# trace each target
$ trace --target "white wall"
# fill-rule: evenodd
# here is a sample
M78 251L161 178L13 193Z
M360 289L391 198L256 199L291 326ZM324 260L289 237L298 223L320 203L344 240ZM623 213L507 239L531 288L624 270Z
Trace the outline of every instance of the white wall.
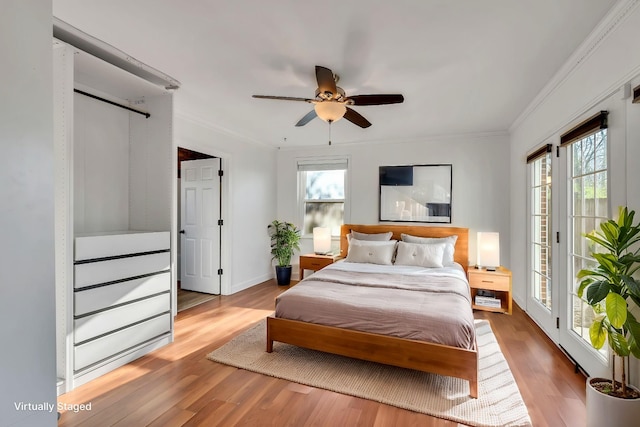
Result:
M0 107L0 142L3 154L0 158L0 222L2 229L0 256L0 299L3 303L0 312L0 332L2 372L0 387L0 426L56 426L56 412L36 411L16 411L14 402L56 404L54 263L53 114L52 81L51 2L39 0L3 0L0 18L0 56L2 60L2 75L5 80Z
M224 225L222 233L223 246L222 253L222 265L223 271L222 294L231 294L270 279L275 275L270 263L269 242L266 226L275 218L276 208L276 151L258 143L239 139L210 125L201 123L178 114L175 120L175 141L177 146L212 155L221 158L225 175L223 179L222 204Z
M514 297L520 306L526 306L526 182L526 152L546 142L558 143L560 134L604 105L609 111L611 156L610 185L613 198L612 205L614 212L618 204L624 204L640 212L640 170L637 166L640 155L640 105L631 103L630 98L622 99L620 87L630 82L632 88L640 84L640 56L637 52L640 35L640 3L635 1L621 3L632 6L622 13L622 18L604 22L596 35L604 33L605 37L593 37L585 42L580 52L569 61L566 66L569 72L551 82L546 93L513 127L510 138L511 144L510 162L511 166L511 245ZM636 369L635 382L640 381L640 369Z
M169 230L171 222L171 196L168 190L171 186L172 167L171 158L172 109L171 94L148 96L137 104L138 108L150 112L149 118L77 93L74 95L73 142L74 234L121 231L128 230L157 231ZM103 94L98 90L88 88L89 92ZM118 101L125 106L127 101Z
M98 100L75 93L74 98L74 135L73 139L74 155L73 159L74 195L74 234L98 232L120 231L129 229L129 128L129 112Z
M170 92L153 96L145 96L135 106L151 114L148 118L136 113L129 113L129 130L130 134L129 147L129 228L133 230L154 231L163 231L171 229L172 219L172 204L173 194L170 193L175 175L175 167L173 147L173 96Z
M526 296L525 282L526 260L526 208L525 204L526 184L526 152L546 142L559 142L559 136L606 99L620 99L618 92L623 84L631 81L632 85L637 85L640 72L640 56L631 53L637 50L637 42L640 38L640 7L636 6L617 27L595 46L593 51L532 111L512 129L510 162L511 166L511 229L514 296L522 306ZM612 185L622 188L621 202L626 202L630 208L640 209L640 200L637 185L640 180L640 171L636 165L640 152L637 147L640 136L637 111L640 107L628 99L619 101L623 117L610 114L609 121L615 123L626 122L627 132L618 132L619 138L611 144L623 145L627 151L627 165L620 164L612 165L618 175L622 167L627 171Z
M350 156L349 192L351 201L349 218L345 222L371 224L378 223L379 184L378 180L379 166L392 165L436 164L452 164L453 179L452 202L452 226L468 227L470 231L470 262L475 264L475 244L477 231L498 231L501 237L501 264L510 266L509 252L509 159L508 136L500 134L494 135L459 136L414 142L395 142L368 144L356 144L324 146L306 149L282 149L278 151L278 219L290 221L300 226L302 218L298 218L296 169L297 159L321 156ZM302 252L312 252L311 240L302 242ZM345 122L338 125L352 125Z

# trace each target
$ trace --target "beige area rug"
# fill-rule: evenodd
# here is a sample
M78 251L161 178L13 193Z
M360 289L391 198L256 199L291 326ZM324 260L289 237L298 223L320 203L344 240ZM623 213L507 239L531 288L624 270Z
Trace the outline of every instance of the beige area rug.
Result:
M473 426L531 426L531 421L515 381L488 322L484 320L475 320L480 356L479 399L470 399L468 382L464 380L359 360L301 348L275 341L273 354L265 352L266 324L264 320L208 355L208 359L228 365L310 386L363 398Z

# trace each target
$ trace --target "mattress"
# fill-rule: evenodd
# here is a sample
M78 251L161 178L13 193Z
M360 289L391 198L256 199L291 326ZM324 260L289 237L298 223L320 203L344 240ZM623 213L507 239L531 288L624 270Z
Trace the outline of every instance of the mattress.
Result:
M441 268L429 268L342 262L338 262L316 272L276 298L276 317L348 329L440 344L467 349L475 349L475 332L469 285L462 267L457 264Z

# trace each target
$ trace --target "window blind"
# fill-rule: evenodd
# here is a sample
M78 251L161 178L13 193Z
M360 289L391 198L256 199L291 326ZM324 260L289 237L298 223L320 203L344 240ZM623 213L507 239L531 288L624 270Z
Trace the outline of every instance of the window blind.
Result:
M543 156L552 151L552 144L545 144L545 145L536 150L527 156L527 163L531 163Z
M311 171L334 170L346 170L348 166L348 159L328 159L326 160L302 160L298 161L297 166L297 171Z
M602 129L606 129L608 127L607 122L608 111L600 111L600 112L589 118L568 131L561 135L561 146L565 146L581 139L590 134Z

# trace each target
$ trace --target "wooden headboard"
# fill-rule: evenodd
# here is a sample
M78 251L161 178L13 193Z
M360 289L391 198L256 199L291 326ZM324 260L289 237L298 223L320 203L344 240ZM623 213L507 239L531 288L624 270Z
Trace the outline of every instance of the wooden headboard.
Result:
M345 224L341 226L340 245L340 257L346 257L348 250L348 241L346 236L352 231L371 234L389 232L393 233L392 239L401 240L401 234L403 233L421 237L445 237L453 235L458 236L455 246L454 261L460 264L466 271L469 265L469 229L458 227L425 226L407 225L395 225L375 224L371 225L355 224Z

